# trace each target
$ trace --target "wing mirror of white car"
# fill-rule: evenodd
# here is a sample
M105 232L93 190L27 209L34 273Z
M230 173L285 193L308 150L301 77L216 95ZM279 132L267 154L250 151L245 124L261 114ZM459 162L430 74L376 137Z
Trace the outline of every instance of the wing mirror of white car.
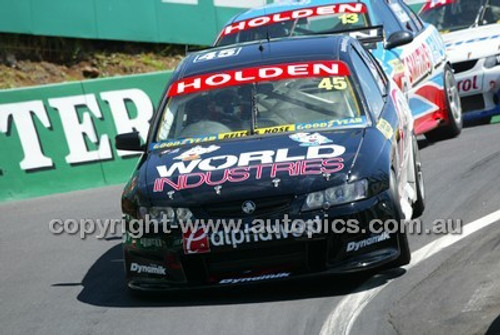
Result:
M397 31L399 32L392 33L388 38L385 45L385 48L390 50L391 49L404 45L408 44L412 42L414 38L413 34L407 31Z

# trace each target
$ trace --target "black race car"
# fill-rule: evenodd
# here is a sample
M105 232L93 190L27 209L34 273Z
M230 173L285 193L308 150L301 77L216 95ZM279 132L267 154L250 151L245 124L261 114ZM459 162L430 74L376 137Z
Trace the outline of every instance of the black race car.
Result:
M420 215L425 207L422 174L410 110L400 90L384 73L370 54L353 38L340 36L323 36L281 40L270 43L253 42L230 48L220 48L189 55L174 72L152 123L147 143L142 146L138 133L117 135L116 142L117 149L145 151L123 194L122 207L127 228L124 244L126 275L129 287L142 290L171 289L218 285L231 285L311 275L343 273L401 266L411 261L407 238L400 228L392 229L380 224L385 220L399 221Z

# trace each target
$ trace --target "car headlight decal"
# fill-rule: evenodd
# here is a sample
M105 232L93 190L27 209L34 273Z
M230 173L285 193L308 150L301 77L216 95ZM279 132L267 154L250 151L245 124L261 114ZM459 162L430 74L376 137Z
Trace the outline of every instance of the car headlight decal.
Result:
M486 58L484 63L484 67L487 68L492 68L496 66L500 65L500 54L496 54L498 55L491 56Z
M171 222L175 220L176 218L184 220L188 220L192 218L193 214L188 208L177 208L175 209L171 207L139 207L139 219L145 219L148 214L150 219L159 220L163 220L163 219L167 220Z
M305 202L302 208L302 211L307 211L322 208L326 209L332 206L339 205L365 199L368 193L368 182L365 178L351 183L345 183L345 184L329 188L325 190L308 194Z
M319 208L323 206L324 200L324 193L322 192L316 192L308 194L304 207L312 209L315 208Z
M177 208L176 211L177 216L178 220L185 222L189 221L193 217L193 213L187 208Z

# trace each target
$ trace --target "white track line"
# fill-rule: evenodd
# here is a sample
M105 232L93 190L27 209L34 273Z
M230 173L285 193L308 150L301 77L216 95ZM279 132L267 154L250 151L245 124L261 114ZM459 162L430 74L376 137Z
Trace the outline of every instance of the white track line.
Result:
M354 324L358 317L371 300L391 282L388 283L371 289L369 289L344 297L331 313L320 331L320 335L330 335L335 334L350 335ZM412 268L446 248L458 242L472 234L500 220L500 209L484 217L474 221L464 226L462 234L458 235L447 235L436 240L430 243L413 253L411 263L404 268L408 270Z

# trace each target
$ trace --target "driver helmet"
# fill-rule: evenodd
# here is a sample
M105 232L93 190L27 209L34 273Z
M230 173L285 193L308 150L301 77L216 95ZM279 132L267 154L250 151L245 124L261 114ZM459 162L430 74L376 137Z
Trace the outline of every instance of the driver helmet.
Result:
M217 112L221 113L234 115L236 111L236 108L239 104L240 99L237 93L232 90L225 90L215 95L215 103Z

